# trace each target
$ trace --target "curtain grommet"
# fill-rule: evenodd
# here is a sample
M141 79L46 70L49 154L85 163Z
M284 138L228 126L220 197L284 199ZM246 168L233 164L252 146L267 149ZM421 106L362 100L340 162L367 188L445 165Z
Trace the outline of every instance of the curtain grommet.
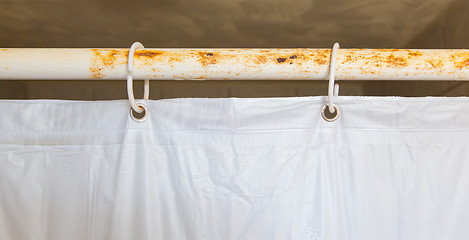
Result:
M335 110L334 112L330 112L329 107L329 105L325 104L322 108L321 114L324 120L325 120L328 122L332 122L336 120L339 116L339 108L336 106L338 105L333 104L333 109Z
M131 107L129 113L132 119L137 122L141 122L145 121L148 115L149 111L147 107L143 104L139 103L136 103L137 107L143 109L142 112L139 113L136 111Z

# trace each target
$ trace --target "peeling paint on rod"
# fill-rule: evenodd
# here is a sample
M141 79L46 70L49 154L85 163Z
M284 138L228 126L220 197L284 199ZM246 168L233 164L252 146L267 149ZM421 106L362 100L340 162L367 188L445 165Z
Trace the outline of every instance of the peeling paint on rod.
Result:
M136 51L134 59L134 68L133 75L135 79L168 80L327 80L329 69L331 50L327 49L145 49ZM400 49L340 49L338 53L336 76L338 80L469 80L469 50L422 50ZM64 80L68 79L113 80L125 80L127 74L126 69L128 49L45 49L9 48L0 50L0 79L25 80Z

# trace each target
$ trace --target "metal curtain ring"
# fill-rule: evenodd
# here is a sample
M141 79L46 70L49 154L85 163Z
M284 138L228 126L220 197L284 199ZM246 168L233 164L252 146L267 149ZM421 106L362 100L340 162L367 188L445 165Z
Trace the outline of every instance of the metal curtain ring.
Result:
M135 111L134 110L131 106L130 111L129 113L132 119L138 122L142 122L145 121L149 113L149 111L147 107L143 104L139 103L136 103L137 107L143 109L143 111L139 113Z
M339 116L339 109L334 103L333 107L335 111L334 112L330 112L329 107L329 105L325 104L322 109L321 114L324 120L329 121L327 122L332 122L336 120Z

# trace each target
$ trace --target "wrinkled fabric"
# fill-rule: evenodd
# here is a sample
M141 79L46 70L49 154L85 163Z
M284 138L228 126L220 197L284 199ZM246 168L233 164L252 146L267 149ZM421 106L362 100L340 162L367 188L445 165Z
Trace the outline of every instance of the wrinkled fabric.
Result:
M340 116L336 122L325 122L320 115L326 97L303 97L299 98L217 99L179 99L140 101L149 108L149 116L143 123L130 119L128 101L2 100L0 120L0 239L5 240L162 239L240 239L340 239L394 239L469 239L469 98L338 97Z

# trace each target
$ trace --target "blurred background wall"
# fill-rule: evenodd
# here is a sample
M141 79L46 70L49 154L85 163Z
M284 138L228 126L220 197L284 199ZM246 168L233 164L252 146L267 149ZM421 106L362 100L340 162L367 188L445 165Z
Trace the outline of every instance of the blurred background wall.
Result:
M138 0L134 1L116 0L0 0L0 48L127 48L136 40L151 48L331 48L334 42L339 42L343 48L467 48L469 39L469 1L461 0L197 0ZM309 81L151 81L151 99L187 97L263 97L327 95L327 82ZM76 99L91 100L127 98L125 81L0 81L0 99ZM425 82L341 81L341 95L434 96L469 96L469 85L464 82ZM140 98L143 91L142 83L138 80L135 84L136 97Z

